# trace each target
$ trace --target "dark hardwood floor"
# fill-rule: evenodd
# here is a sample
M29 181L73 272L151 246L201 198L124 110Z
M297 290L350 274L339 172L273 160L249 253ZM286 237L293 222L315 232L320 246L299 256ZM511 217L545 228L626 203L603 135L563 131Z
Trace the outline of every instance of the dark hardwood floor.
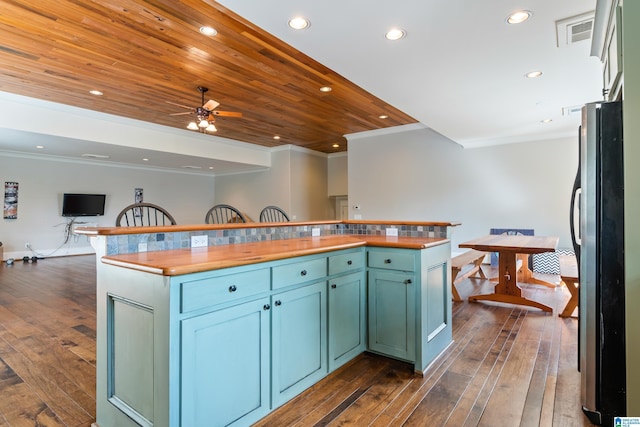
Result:
M552 315L537 310L485 303L453 303L454 342L423 376L414 375L409 364L369 354L362 355L256 424L260 426L507 426L591 426L580 410L576 347L577 319L557 317L570 295L564 287L555 289L524 284L525 296L555 307ZM90 426L95 416L95 256L76 256L45 259L33 264L18 262L12 266L0 266L0 426ZM490 281L469 278L457 286L462 297L491 290Z

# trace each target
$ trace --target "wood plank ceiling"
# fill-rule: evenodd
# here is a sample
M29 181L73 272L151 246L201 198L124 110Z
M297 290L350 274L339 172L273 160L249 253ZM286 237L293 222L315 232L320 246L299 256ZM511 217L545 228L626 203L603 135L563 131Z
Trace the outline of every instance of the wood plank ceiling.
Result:
M327 153L346 150L345 134L413 123L417 121L353 84L334 72L270 35L212 0L3 0L0 10L0 91L8 92L178 128L185 128L193 115L170 115L190 110L174 104L196 108L202 104L198 86L209 87L204 100L213 99L220 103L219 110L242 112L242 118L216 117L217 136L270 147L292 144ZM219 32L215 37L205 37L198 29L206 24ZM94 88L105 94L99 97L88 94ZM325 85L333 90L325 94L318 89Z

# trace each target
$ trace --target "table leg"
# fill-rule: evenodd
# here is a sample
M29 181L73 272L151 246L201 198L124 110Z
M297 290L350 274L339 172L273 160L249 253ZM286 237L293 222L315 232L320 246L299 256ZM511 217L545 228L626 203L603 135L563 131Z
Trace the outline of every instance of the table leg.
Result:
M469 301L475 301L484 300L530 306L541 309L546 312L552 312L552 308L540 303L522 297L521 290L517 285L517 266L516 253L510 251L506 252L500 252L499 261L498 281L493 294L477 295L469 296Z

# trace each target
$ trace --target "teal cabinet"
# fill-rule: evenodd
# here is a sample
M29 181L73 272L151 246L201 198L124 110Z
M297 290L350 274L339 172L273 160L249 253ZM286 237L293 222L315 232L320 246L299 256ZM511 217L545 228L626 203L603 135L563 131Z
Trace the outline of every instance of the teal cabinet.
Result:
M270 409L270 336L269 332L270 318L270 299L267 297L185 320L181 324L182 344L181 371L181 426L210 426L247 425L266 415Z
M366 347L366 328L365 319L366 301L364 276L362 272L359 272L333 278L328 281L328 318L329 340L328 344L329 372L334 370L364 351ZM360 268L364 262L364 257L359 253L360 264ZM356 262L352 260L351 266Z
M272 295L272 401L273 407L279 406L319 380L327 374L326 281L322 281Z
M381 270L370 270L368 276L369 298L368 304L369 310L369 349L372 351L411 362L415 362L415 326L416 322L415 285L415 275L410 272L400 272Z
M368 347L370 351L414 363L414 367L417 372L424 372L432 361L452 342L452 314L450 280L450 243L447 243L420 250L369 247L367 260L368 272Z
M414 363L416 371L422 372L451 342L450 247L448 242L424 250L362 247L172 277L106 264L98 264L97 298L97 423L103 427L166 426L243 426L250 425L317 382L329 373L366 350Z

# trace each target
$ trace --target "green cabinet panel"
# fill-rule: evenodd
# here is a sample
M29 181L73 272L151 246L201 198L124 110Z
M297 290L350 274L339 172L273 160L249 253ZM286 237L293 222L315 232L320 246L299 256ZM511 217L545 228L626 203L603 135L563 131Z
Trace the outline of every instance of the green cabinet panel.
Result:
M301 258L297 262L277 265L272 268L272 289L278 289L297 284L317 280L326 277L327 273L327 265L326 256L319 258L310 256Z
M415 289L415 277L412 273L376 270L371 269L368 276L369 305L369 349L386 355L413 362L415 358L415 322L416 318Z
M428 366L452 341L452 314L450 282L450 244L449 242L420 250L385 248L368 248L368 255L368 349L374 352L413 362L416 372L424 372Z
M363 272L359 272L330 279L328 292L329 296L328 318L329 334L328 350L329 358L329 371L332 371L364 351L366 347L365 300L365 284ZM364 261L362 254L357 254L362 261ZM353 254L349 254L349 258L355 259Z
M277 407L312 385L327 374L326 311L326 280L287 291L272 295L272 406Z
M269 319L270 315L269 298L267 297L182 321L182 346L181 365L182 373L181 396L181 426L210 426L247 425L267 414L270 409L269 393L270 351Z

